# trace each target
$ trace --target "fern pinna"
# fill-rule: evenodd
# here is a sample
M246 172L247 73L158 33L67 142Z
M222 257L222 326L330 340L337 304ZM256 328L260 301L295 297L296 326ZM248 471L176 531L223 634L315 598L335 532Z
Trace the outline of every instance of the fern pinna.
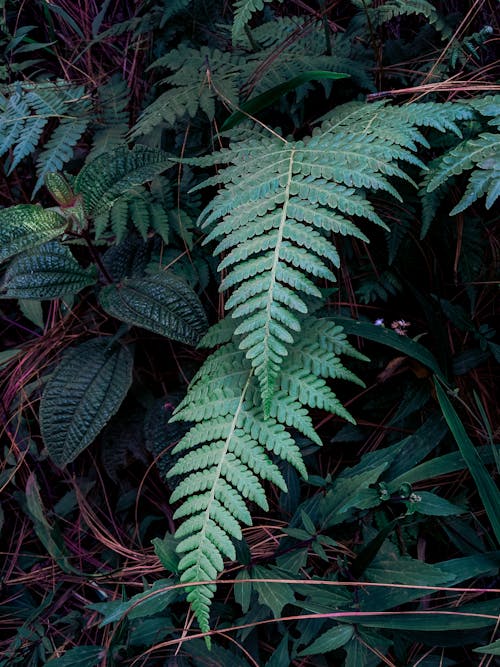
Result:
M222 275L221 292L232 291L225 305L231 315L207 335L207 344L225 344L210 357L191 383L187 396L176 411L175 419L196 422L175 450L183 455L168 475L184 477L172 494L172 502L184 499L175 516L183 521L178 529L181 580L185 583L213 582L223 568L223 558L235 558L233 539L241 539L241 525L251 521L244 499L267 508L262 480L268 480L285 489L284 480L272 458L282 458L305 475L301 453L286 427L291 427L319 444L307 407L324 409L349 420L350 416L326 383L325 378L356 380L337 357L341 353L356 355L339 328L308 315L311 302L321 298L318 280L334 281L339 261L334 235L352 236L366 241L369 225L385 226L367 195L378 191L402 199L392 182L392 176L416 185L402 164L417 172L426 167L416 155L418 146L429 146L420 126L461 135L457 121L472 118L472 110L465 105L414 104L402 107L353 103L336 108L312 136L300 141L254 133L211 158L198 160L198 164L222 163L228 166L201 186L223 185L199 218L201 227L208 231L205 243L216 242L215 254L224 256L218 267ZM215 584L205 583L188 588L188 596L203 631L208 630L210 604Z

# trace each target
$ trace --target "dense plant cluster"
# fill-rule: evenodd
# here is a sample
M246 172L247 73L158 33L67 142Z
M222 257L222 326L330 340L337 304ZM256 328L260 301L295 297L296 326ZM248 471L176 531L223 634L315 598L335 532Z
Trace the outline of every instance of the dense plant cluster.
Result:
M2 203L0 210L0 376L3 449L0 512L3 600L0 666L189 665L345 665L487 665L500 653L497 636L500 553L498 415L495 380L500 354L495 327L498 255L496 202L500 194L499 87L495 80L496 13L489 1L349 0L308 2L171 0L4 3L0 3L0 144Z

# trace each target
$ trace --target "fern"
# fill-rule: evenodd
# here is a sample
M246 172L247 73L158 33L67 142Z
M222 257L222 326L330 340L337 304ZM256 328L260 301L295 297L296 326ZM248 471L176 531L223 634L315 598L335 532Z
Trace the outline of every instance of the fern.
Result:
M39 152L36 165L37 178L33 195L39 190L47 173L58 171L73 157L74 148L91 121L91 102L82 87L73 86L63 81L59 80L55 82L31 83L16 83L6 88L5 95L0 97L0 156L12 151L5 165L7 173L11 173L21 161L30 155L38 148ZM44 142L43 135L50 119L58 122L51 135Z
M269 88L286 82L301 72L313 70L322 70L342 72L350 75L353 81L363 88L369 90L375 90L370 70L373 66L372 55L359 40L351 40L343 34L337 33L331 36L331 55L325 54L324 27L321 21L302 25L290 18L282 18L264 23L252 31L253 39L263 48L251 54L247 59L247 67L244 73L245 83L243 88L259 94Z
M500 96L492 96L473 101L469 106L484 117L492 117L488 124L492 131L483 132L463 141L433 162L431 171L424 184L428 193L439 192L454 178L470 170L469 181L462 197L449 214L454 215L463 211L480 198L486 195L485 205L488 210L493 206L500 194L500 135L492 130L499 124Z
M364 48L338 35L333 38L333 55L325 55L322 36L322 24L317 22L302 34L295 23L289 18L265 23L254 31L255 42L264 46L249 54L242 46L231 52L204 47L198 50L183 44L151 64L152 69L166 68L174 72L159 83L169 88L146 107L131 133L132 139L148 134L163 124L170 128L185 117L192 119L201 111L211 122L215 117L217 106L223 106L231 111L240 103L241 91L258 93L291 80L299 73L314 70L346 72L362 87L373 90L373 83L366 71L370 65ZM295 41L288 38L297 30L299 35ZM283 37L283 44L278 43L277 37ZM276 58L277 50L281 51L280 57ZM324 82L327 89L331 84Z
M272 457L282 458L304 475L305 471L300 452L287 430L291 428L320 444L307 408L322 409L349 421L353 420L327 384L328 379L360 382L339 360L340 353L360 356L346 341L341 328L307 314L313 301L323 300L317 280L334 281L339 259L335 244L336 234L368 241L365 231L370 224L388 229L367 196L371 193L402 200L392 179L416 185L408 173L425 167L416 154L419 147L430 146L420 127L460 135L460 122L474 116L468 105L424 103L398 107L352 103L335 108L313 135L301 141L251 134L209 158L194 160L198 165L223 164L227 166L198 187L223 185L201 215L199 223L208 233L205 243L216 242L214 254L222 257L218 269L223 274L220 289L231 293L225 304L230 315L208 332L204 342L223 346L209 357L192 382L174 417L195 423L173 452L182 455L168 475L182 478L173 493L172 502L184 500L175 516L183 521L178 530L181 577L203 632L208 630L211 599L215 590L213 582L189 588L189 583L214 581L223 568L223 560L235 558L233 539L241 539L241 524L249 523L244 498L268 508L262 482L269 481L284 489L284 480Z
M236 105L238 101L241 70L244 60L229 53L205 47L199 50L181 44L178 49L172 51L152 64L152 68L165 67L175 72L162 81L171 87L160 95L142 114L132 132L132 138L147 134L153 130L158 124L163 123L172 126L186 114L192 119L201 109L211 121L215 117L215 99L221 99L227 104Z
M87 162L91 161L101 154L109 152L124 143L129 127L129 116L127 109L129 98L129 91L125 82L120 75L114 75L107 84L100 88L98 92L96 128L93 138L92 149L87 157Z
M368 35L368 25L372 29L377 29L384 24L398 17L415 15L424 17L428 23L441 33L443 40L451 36L451 32L450 28L440 16L433 5L426 0L387 0L381 3L376 3L372 0L353 0L353 3L360 9L360 15L351 21L350 27L352 31L361 31Z
M95 224L95 235L97 240L103 237L107 231L111 230L114 236L114 242L119 243L125 239L130 227L135 227L145 241L151 231L157 232L164 242L168 243L170 225L167 212L163 205L150 191L142 187L137 187L114 201L110 209L105 211L96 217Z
M286 491L285 481L274 459L282 459L297 469L303 477L307 476L300 450L285 427L295 428L319 444L320 440L314 430L306 408L324 408L352 422L351 417L322 378L341 378L363 384L339 359L341 353L365 359L348 344L341 328L326 320L309 317L302 322L304 335L291 350L277 381L277 389L270 406L269 417L265 419L260 405L259 384L251 365L234 342L227 343L209 357L191 383L186 397L176 409L174 420L196 422L172 452L183 455L169 472L167 477L182 476L171 497L171 502L183 501L174 516L183 521L176 533L179 544L181 581L186 583L214 581L222 570L224 558L236 559L233 539L242 539L241 524L250 525L251 519L245 500L254 502L264 510L268 508L263 482L269 481ZM215 585L207 583L200 586L188 587L188 597L203 632L209 630L209 611Z
M472 170L466 190L460 201L449 214L454 215L464 210L482 196L486 195L486 208L491 208L500 194L500 135L486 132L473 139L466 140L447 153L435 164L432 178L427 186L428 191L432 192L449 180L453 176Z
M236 0L234 8L234 17L232 27L232 38L233 44L235 44L239 36L248 26L253 14L262 10L265 4L270 2L272 0ZM279 2L283 2L283 0L279 0Z
M261 137L238 143L231 149L218 155L217 159L230 165L217 176L207 181L206 186L221 182L225 185L201 215L201 227L210 230L206 242L217 240L215 254L228 253L219 265L219 270L227 273L221 282L221 291L233 290L225 306L238 322L235 334L243 336L239 347L244 350L260 383L264 414L268 415L275 382L284 359L300 330L298 315L307 312L306 300L310 297L321 297L315 279L336 280L331 268L339 265L337 250L327 239L332 233L368 240L356 219L386 227L365 194L370 190L388 193L400 200L399 194L388 177L396 177L414 183L398 163L423 166L415 153L418 144L428 144L417 127L430 125L438 129L459 132L456 122L465 113L461 105L442 107L431 103L402 108L352 103L338 108L314 135L299 142Z

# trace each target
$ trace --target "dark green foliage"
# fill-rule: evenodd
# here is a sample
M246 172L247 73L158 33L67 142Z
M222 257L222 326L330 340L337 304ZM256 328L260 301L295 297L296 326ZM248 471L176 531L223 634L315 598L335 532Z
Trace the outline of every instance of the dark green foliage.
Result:
M152 179L171 165L168 155L160 151L137 144L131 151L125 146L116 147L110 154L101 154L85 166L79 173L74 182L74 193L82 195L86 212L92 216L97 216L109 210L115 202L128 191Z
M67 221L57 212L45 210L38 206L30 205L20 205L0 210L0 261L3 261L21 252L35 247L61 234L67 225Z
M500 355L496 327L499 169L498 132L499 104L494 66L498 24L490 3L381 0L326 2L159 0L82 3L3 0L0 4L0 157L2 170L0 224L0 379L3 462L0 472L0 550L7 555L1 572L0 667L149 663L152 667L261 664L269 667L473 664L475 651L496 656L498 549L498 422L495 375Z
M62 468L75 459L95 438L104 426L119 408L129 389L132 379L133 356L127 348L120 346L113 347L107 339L94 339L81 344L66 353L55 371L51 376L44 390L40 407L40 420L42 435L52 460Z
M94 284L97 272L94 266L84 269L79 266L68 248L57 241L53 241L18 256L9 266L0 289L4 298L39 299L54 299L78 292L87 286Z
M139 279L125 279L118 285L109 285L100 292L100 303L107 313L129 324L139 326L167 337L188 344L195 345L207 328L206 317L202 306L197 296L187 283L173 274L165 272L158 272Z

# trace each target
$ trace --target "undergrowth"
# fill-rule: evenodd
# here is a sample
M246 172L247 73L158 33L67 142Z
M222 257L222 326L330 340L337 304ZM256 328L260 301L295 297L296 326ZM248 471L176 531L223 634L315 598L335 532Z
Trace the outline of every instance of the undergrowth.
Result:
M495 378L500 357L494 300L498 289L499 97L495 56L498 28L493 3L411 0L284 3L278 0L103 2L5 2L0 4L0 143L2 207L0 211L1 414L3 445L0 516L2 555L1 666L138 665L394 666L491 665L500 652L497 634L500 554L498 416Z

